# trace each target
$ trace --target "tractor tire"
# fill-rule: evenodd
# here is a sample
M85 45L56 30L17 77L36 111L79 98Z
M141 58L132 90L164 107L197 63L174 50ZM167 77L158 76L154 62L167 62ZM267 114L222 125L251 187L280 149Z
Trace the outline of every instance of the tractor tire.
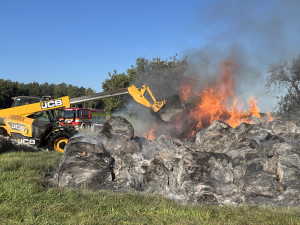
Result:
M7 132L4 128L0 128L0 135L5 136L3 137L7 137L8 136Z
M74 132L60 131L59 132L52 134L49 139L49 143L48 146L50 150L58 151L59 152L64 153L65 146L67 145L69 138L70 138L75 134Z

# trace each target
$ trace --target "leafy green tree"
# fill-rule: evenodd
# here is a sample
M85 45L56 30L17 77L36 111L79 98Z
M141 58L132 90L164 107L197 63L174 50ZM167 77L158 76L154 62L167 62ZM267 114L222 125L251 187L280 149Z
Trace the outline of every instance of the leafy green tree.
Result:
M109 73L109 78L105 80L102 84L102 87L103 91L110 91L122 88L128 87L130 82L129 76L124 73L118 74L117 73L116 69L113 74ZM124 96L115 96L117 97L104 98L103 101L104 105L104 109L108 112L112 112L120 108L124 105Z
M26 85L23 83L18 83L17 88L18 92L17 90L18 93L17 96L29 96L29 90L28 85ZM14 97L16 97L15 95Z
M86 89L84 87L80 87L78 90L79 94L78 96L82 96L86 95Z
M64 83L60 83L62 84L59 84L54 87L53 98L57 98L62 97L67 95L67 85Z
M136 62L136 67L133 67L134 75L131 75L133 82L137 87L141 87L145 83L151 88L152 92L161 98L165 98L164 99L173 94L177 94L181 83L183 78L184 78L183 74L187 71L187 62L185 58L181 60L177 60L177 55L168 59L162 59L158 57L151 60L149 60L142 58L138 58ZM129 74L131 72L127 71Z
M67 96L72 97L76 97L80 96L80 92L78 87L72 85L68 85L67 87L66 94Z
M113 90L120 88L127 87L133 84L140 88L143 84L147 84L151 89L153 93L157 94L161 98L165 98L174 93L179 90L175 89L179 87L179 83L182 81L184 72L187 70L187 62L185 58L181 60L177 60L177 55L168 59L161 59L158 57L150 60L140 57L136 60L136 65L127 70L127 74L124 73L118 74L114 70L114 74L109 73L109 78L102 83L102 87L104 91ZM131 98L124 96L120 96L118 97L104 99L105 106L105 110L112 112L123 107L126 101Z
M6 108L10 107L13 101L12 97L18 96L16 95L18 94L17 89L18 85L17 82L13 82L9 80L6 80L0 79L0 99L1 103L0 107L2 108Z
M42 96L49 96L53 97L55 85L54 84L50 84L47 82L45 83L40 85L41 95Z
M91 100L93 101L83 102L83 107L86 108L96 108L97 106L97 104L98 100ZM96 92L92 89L90 88L89 88L85 90L85 95L90 95Z
M37 96L35 97L41 96L41 91L39 83L35 82L31 83L30 82L27 86L28 90L30 96Z
M286 61L279 65L270 65L268 72L269 75L266 80L266 88L274 93L276 97L280 99L278 103L278 112L285 115L283 116L287 119L297 120L300 121L300 54L298 57L293 59L290 64Z

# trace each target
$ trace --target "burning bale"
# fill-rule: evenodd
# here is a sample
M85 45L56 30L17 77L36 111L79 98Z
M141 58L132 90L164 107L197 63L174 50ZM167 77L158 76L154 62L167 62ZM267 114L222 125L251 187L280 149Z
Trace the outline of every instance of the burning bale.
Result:
M277 121L254 124L243 123L233 128L224 122L216 120L209 126L196 134L194 141L184 141L174 138L169 138L163 135L154 140L133 136L134 131L131 124L122 117L112 117L106 122L100 135L88 137L75 137L69 141L59 166L49 181L53 185L78 189L82 188L101 189L123 192L137 192L159 194L181 202L229 204L259 204L300 206L300 127L292 123Z
M242 96L247 99L247 106L243 104L243 99L240 98L241 93L237 93L236 89L237 75L236 67L238 66L234 59L228 59L221 63L220 71L216 72L215 76L196 76L198 75L180 76L176 83L176 87L168 88L161 90L173 94L165 94L166 103L158 112L154 113L160 120L156 120L151 117L146 118L140 110L136 110L131 113L140 114L136 117L142 118L143 126L137 126L137 134L146 137L157 137L164 134L168 137L175 137L183 140L187 138L194 137L201 129L206 128L211 125L213 121L217 120L224 121L232 127L236 127L242 123L254 123L256 118L258 122L262 119L268 122L273 120L269 112L263 119L259 109L257 99L253 96Z

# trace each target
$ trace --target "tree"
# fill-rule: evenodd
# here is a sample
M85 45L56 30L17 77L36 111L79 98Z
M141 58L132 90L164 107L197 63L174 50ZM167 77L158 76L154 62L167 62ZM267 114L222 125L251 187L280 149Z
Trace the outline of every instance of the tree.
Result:
M18 83L18 88L17 86L18 92L18 94L16 95L21 96L29 96L29 90L28 85L26 85L23 83Z
M35 82L31 83L30 82L27 86L28 90L29 90L29 94L30 96L34 96L36 97L41 96L41 91L39 83Z
M69 85L67 86L66 95L72 98L73 97L79 97L80 95L80 89L78 87L71 85Z
M41 92L41 96L49 96L53 97L55 85L53 84L48 84L48 82L45 83L40 85Z
M7 108L11 106L12 102L13 102L12 97L14 97L18 95L17 88L18 88L18 84L17 82L13 82L9 80L6 80L0 79L0 101L1 103L0 108Z
M102 87L103 91L110 91L122 88L128 87L130 82L130 80L129 76L124 73L118 74L117 73L116 69L113 74L109 73L109 78L105 80L102 84ZM108 112L112 112L120 108L124 105L124 96L115 96L117 97L104 98L103 101L104 105L104 109Z
M67 85L65 83L61 83L61 84L56 85L54 88L53 98L57 98L62 97L67 95Z
M86 102L83 102L83 107L86 108L102 108L103 106L103 101L102 103L101 99L99 100L94 100ZM96 92L93 89L89 88L85 90L85 95L90 95L92 94Z
M170 91L177 91L176 89L179 87L181 82L184 77L183 75L187 69L187 63L186 58L179 60L177 59L177 55L168 59L162 59L158 57L151 60L146 59L141 57L136 60L136 66L134 67L132 66L127 72L129 76L132 83L139 87L146 83L150 86L152 91L159 94L163 99L174 93L170 93Z
M160 98L165 98L172 94L176 94L171 92L176 90L180 82L185 76L182 76L187 69L187 63L186 59L180 60L176 58L177 54L176 56L163 60L158 57L150 60L140 57L136 61L136 65L127 70L127 74L124 73L118 74L114 70L114 74L109 73L109 78L102 83L102 87L104 91L108 91L127 87L133 84L139 87L146 83L150 87L152 91L160 96ZM121 108L125 105L126 100L131 98L123 96L115 97L104 99L105 108L108 112L112 112L116 110Z
M269 75L266 80L266 88L274 93L276 97L280 99L278 103L278 112L285 115L286 119L299 120L300 116L300 55L296 58L295 58L288 64L285 60L282 64L276 65L271 65L268 70Z

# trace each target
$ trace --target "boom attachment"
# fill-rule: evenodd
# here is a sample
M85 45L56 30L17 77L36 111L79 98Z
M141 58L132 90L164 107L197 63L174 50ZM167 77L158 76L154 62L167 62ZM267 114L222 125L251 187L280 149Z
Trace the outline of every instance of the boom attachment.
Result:
M149 87L145 84L144 84L139 91L133 84L132 86L128 88L128 93L133 97L135 101L151 109L155 112L158 112L166 103L166 101L165 100L157 101ZM145 98L144 94L146 91L147 90L152 99L154 103L152 104Z
M127 88L119 89L117 90L98 93L96 93L89 95L80 97L72 98L70 100L70 104L74 104L88 101L100 99L104 98L129 94L132 96L135 101L149 108L155 112L157 112L166 104L166 100L157 101L149 87L145 84L141 87L140 91L136 86L133 85ZM144 94L147 90L148 92L151 97L153 101L152 105L149 100L145 98Z

